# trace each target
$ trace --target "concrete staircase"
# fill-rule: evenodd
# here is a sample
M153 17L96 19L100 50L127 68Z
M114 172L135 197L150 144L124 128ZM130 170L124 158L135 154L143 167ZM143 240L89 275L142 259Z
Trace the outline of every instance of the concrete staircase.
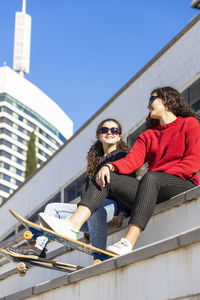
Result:
M130 254L106 261L97 265L91 265L92 261L91 257L83 253L74 250L66 252L66 248L54 242L49 244L49 257L75 264L86 266L84 269L68 274L62 272L43 269L35 267L30 268L26 276L22 278L17 275L16 264L10 262L2 256L0 259L0 300L5 299L55 299L58 297L61 299L110 299L134 299L139 300L174 299L190 299L195 300L200 299L200 187L196 187L189 191L172 198L158 205L157 206L154 214L150 220L146 229L137 242L134 251ZM127 231L127 219L120 230L109 228L108 244L118 241L123 234ZM18 237L18 243L21 243Z

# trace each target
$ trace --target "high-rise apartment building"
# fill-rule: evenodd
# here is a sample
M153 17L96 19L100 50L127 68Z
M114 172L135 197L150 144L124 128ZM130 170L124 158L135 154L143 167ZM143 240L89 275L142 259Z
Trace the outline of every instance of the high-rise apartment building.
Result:
M0 205L24 180L24 176L25 170L27 145L32 131L34 131L36 136L36 154L39 166L46 161L48 157L52 155L73 133L73 123L69 117L62 111L58 105L54 102L37 87L9 67L5 66L0 68Z
M31 22L31 16L26 13L26 0L22 0L22 12L16 12L15 25L14 53L13 68L16 72L8 67L0 67L0 205L7 199L9 195L21 185L24 180L24 176L26 164L26 157L27 145L32 131L34 131L36 138L36 154L38 163L38 167L44 162L73 134L73 123L69 117L60 109L58 105L54 102L37 87L23 77L24 73L29 73L30 65Z

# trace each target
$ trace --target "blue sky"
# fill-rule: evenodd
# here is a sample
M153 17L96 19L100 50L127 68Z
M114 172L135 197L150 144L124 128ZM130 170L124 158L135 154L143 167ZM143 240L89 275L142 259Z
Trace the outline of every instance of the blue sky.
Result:
M60 0L56 1L50 0L27 0L27 12L32 18L31 58L30 73L25 77L36 85L57 103L68 115L73 120L75 132L82 125L104 104L179 32L187 25L192 18L200 12L189 7L192 0L146 0L142 1L128 0L75 0ZM16 10L21 12L22 0L0 0L0 67L5 63L12 68L13 58L14 24Z

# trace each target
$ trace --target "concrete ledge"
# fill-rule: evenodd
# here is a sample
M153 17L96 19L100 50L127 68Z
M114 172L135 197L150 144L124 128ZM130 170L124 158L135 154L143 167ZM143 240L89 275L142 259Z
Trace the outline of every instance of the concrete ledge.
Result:
M172 208L178 206L182 205L185 201L190 201L200 196L200 186L192 188L188 191L184 192L173 197L166 201L160 203L156 205L155 211L154 211L153 215L163 212Z
M38 285L34 287L33 288L33 293L34 295L37 294L60 287L61 286L69 284L68 275L64 275L64 276L57 278L51 281L47 282L43 284Z
M116 259L112 258L110 259L105 261L98 264L87 267L75 272L71 273L68 275L69 279L69 282L72 283L88 278L94 276L116 269L115 260Z
M32 290L32 288L27 288L29 289L26 289L22 291L16 293L8 296L3 297L5 298L0 298L0 300L2 299L7 300L18 300L23 299L29 297L33 295Z
M161 213L174 207L182 205L185 201L185 194L186 192L183 193L178 195L169 199L169 200L162 202L156 205L155 211L154 211L153 215L155 215L159 213ZM199 193L200 195L200 190Z
M1 261L0 262L0 267L5 264L9 261L7 258L5 258Z
M169 300L200 300L200 294L198 293L199 294L195 294L191 295L193 294L188 295L185 297L186 296L182 297L174 298L169 298Z
M48 291L57 288L61 286L66 285L92 277L104 273L123 267L130 264L133 264L142 260L151 258L165 253L171 251L199 242L200 242L200 226L193 229L172 237L163 240L138 249L134 251L129 254L116 258L110 259L99 264L94 265L90 266L78 271L65 275L53 280L25 290L7 296L0 299L1 300L17 300L22 299Z
M193 188L186 192L185 193L185 199L186 201L189 200L196 198L200 195L200 186L196 186L198 187Z
M121 257L116 258L116 267L118 268L122 267L131 263L133 263L159 255L176 249L179 248L179 244L178 239L177 237L172 237L149 245L138 249L127 255L119 256Z
M184 234L179 236L178 238L180 247L186 246L200 241L200 227L198 227L196 228L188 231Z
M0 280L6 279L5 278L10 276L16 273L17 273L17 268L14 268L2 274L0 274Z

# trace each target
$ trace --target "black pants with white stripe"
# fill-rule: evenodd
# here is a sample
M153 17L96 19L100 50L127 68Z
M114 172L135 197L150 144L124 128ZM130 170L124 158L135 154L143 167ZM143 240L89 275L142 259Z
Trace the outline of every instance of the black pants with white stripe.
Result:
M174 196L192 188L195 187L193 180L184 180L179 177L161 172L147 172L140 181L138 179L128 176L111 173L111 183L102 188L97 185L95 181L90 185L79 205L83 205L89 208L92 213L98 209L106 198L112 196L120 200L120 201L125 207L131 211L131 214L129 223L139 226L143 229L145 228L154 211L156 204L169 199Z

